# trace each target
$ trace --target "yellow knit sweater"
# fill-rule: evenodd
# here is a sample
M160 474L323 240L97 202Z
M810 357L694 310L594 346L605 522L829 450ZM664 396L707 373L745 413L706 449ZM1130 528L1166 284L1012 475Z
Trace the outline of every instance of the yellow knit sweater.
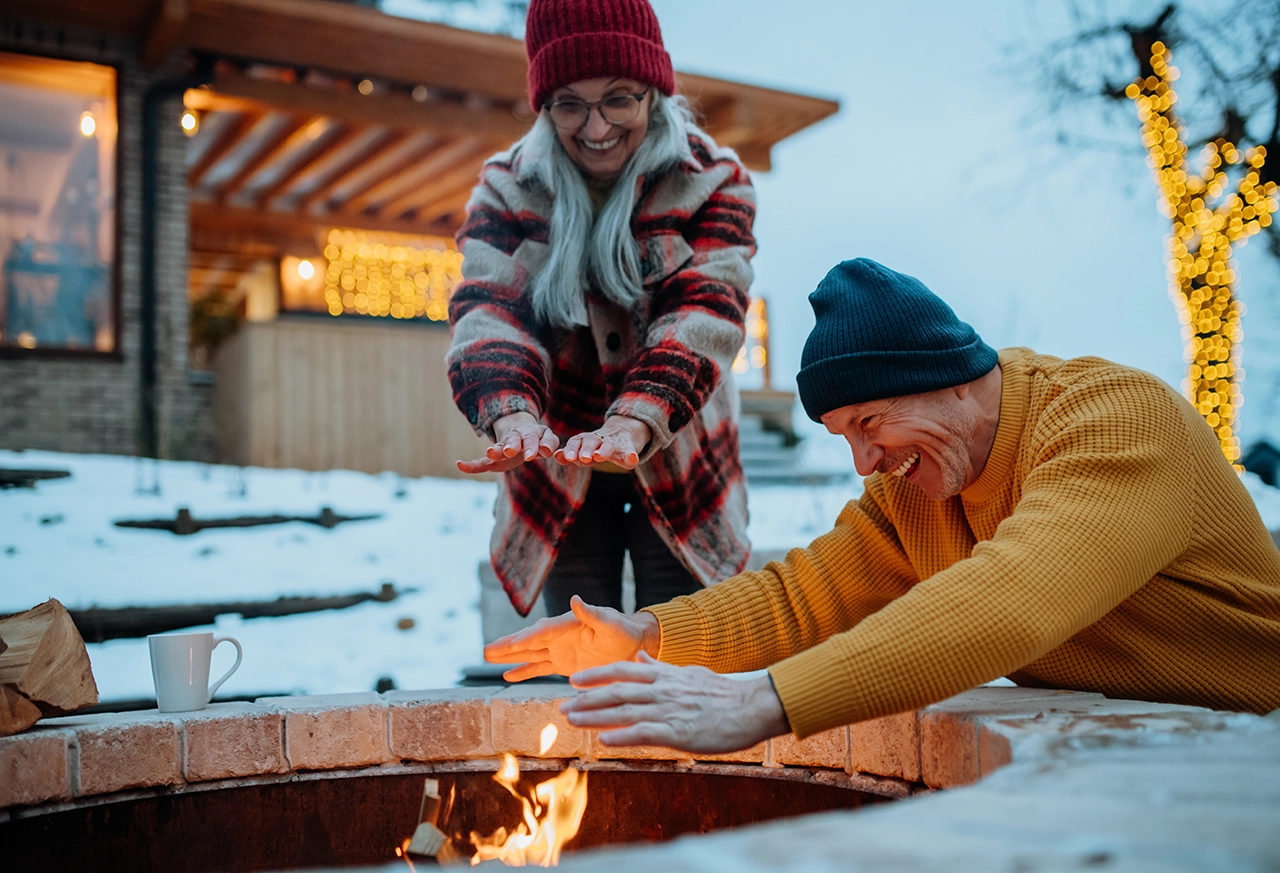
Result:
M1005 675L1022 685L1096 691L1111 696L1265 713L1280 707L1280 556L1238 476L1224 459L1213 432L1191 406L1162 382L1142 372L1094 358L1064 360L1012 348L1001 353L1003 392L997 437L982 475L961 496L938 503L903 479L870 475L861 499L845 506L832 531L759 572L745 573L688 597L650 608L662 624L661 659L676 664L701 664L721 673L768 668L793 730L800 738L839 725L920 707Z

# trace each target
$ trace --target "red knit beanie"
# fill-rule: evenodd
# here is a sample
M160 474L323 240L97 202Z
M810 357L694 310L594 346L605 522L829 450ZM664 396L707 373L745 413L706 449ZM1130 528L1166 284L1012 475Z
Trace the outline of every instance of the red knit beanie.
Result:
M673 64L664 48L657 18L648 0L531 0L527 15L525 42L529 61L528 84L531 105L537 113L557 89L577 81L605 76L630 78L651 85L670 97L675 92Z

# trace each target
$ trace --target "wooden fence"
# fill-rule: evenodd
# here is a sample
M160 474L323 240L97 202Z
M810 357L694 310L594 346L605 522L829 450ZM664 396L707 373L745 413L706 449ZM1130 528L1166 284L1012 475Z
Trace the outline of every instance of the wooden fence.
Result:
M450 335L444 326L286 315L272 322L247 323L219 349L216 359L216 411L220 453L225 463L311 470L349 469L373 473L392 471L407 476L459 476L454 460L481 456L485 446L453 404L443 361Z

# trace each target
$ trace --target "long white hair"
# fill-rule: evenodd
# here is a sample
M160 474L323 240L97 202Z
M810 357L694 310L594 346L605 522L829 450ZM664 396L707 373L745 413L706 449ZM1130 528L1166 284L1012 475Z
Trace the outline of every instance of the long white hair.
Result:
M545 267L533 278L531 289L533 310L544 323L566 328L587 323L585 300L587 286L592 282L610 300L630 311L643 295L640 255L630 224L636 201L638 180L645 175L670 169L688 152L687 127L693 117L683 96L669 98L655 90L650 108L650 119L645 139L624 168L598 218L594 216L590 196L581 170L575 165L561 144L547 110L543 111L524 141L548 158L534 170L554 199L549 231L550 255Z

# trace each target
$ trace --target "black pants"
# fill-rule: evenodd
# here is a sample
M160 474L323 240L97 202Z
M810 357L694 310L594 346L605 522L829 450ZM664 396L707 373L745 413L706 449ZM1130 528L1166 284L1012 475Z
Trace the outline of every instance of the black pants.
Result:
M549 615L555 616L569 611L571 595L578 594L589 604L622 610L622 575L625 552L629 551L634 572L637 608L665 602L677 596L693 593L703 586L672 552L652 526L636 494L633 475L595 472L592 476L584 502L561 547L545 584L543 594Z

